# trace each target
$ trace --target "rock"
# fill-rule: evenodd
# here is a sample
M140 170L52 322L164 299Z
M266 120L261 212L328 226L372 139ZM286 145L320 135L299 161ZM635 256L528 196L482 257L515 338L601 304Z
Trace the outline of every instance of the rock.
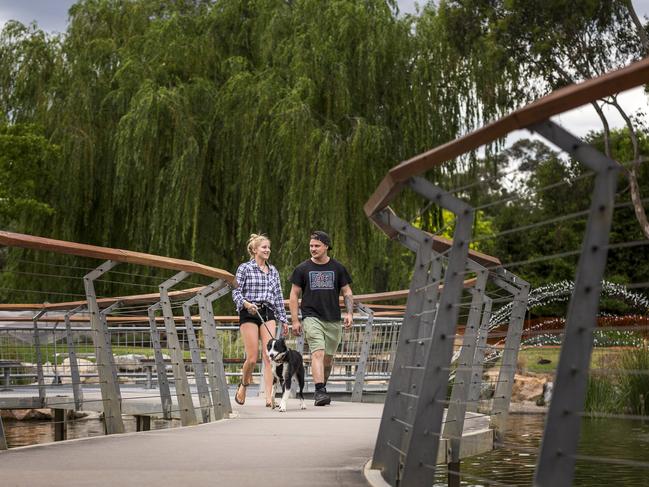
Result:
M53 415L50 409L19 409L13 411L14 418L19 421L36 420L52 420Z
M0 417L4 420L15 420L14 410L6 409L0 409Z
M544 375L524 375L516 374L512 391L512 401L517 402L530 401L534 401L543 394L544 386L549 380L549 377Z
M138 372L143 370L143 366L141 362L142 359L146 359L146 356L141 354L129 354L125 355L120 355L114 356L115 363L120 371L131 372Z
M97 375L97 368L94 363L86 359L78 358L77 363L82 383L95 383L99 380L95 377L82 377L86 374ZM63 384L72 384L70 362L69 358L66 358L58 369Z

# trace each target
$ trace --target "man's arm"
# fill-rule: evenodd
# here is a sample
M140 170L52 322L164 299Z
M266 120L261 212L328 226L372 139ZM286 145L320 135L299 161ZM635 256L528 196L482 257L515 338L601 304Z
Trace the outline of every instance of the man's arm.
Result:
M346 310L346 314L343 321L343 324L346 329L351 328L353 321L353 312L354 308L353 295L350 285L344 285L342 289L343 298Z
M289 308L291 316L292 328L294 335L300 335L302 331L301 324L299 320L298 309L298 302L302 289L298 286L296 284L292 284L289 299Z

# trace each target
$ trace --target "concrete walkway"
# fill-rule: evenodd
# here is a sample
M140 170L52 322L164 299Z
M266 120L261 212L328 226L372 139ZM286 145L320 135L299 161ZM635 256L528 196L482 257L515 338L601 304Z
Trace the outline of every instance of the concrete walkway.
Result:
M330 406L315 408L312 401L307 401L308 409L299 411L299 400L289 400L287 413L266 409L263 398L249 397L245 406L235 405L235 418L197 426L91 438L11 449L0 453L1 486L113 486L117 485L162 486L202 485L235 487L268 485L293 486L355 486L368 485L362 473L363 466L372 455L383 405L334 401Z

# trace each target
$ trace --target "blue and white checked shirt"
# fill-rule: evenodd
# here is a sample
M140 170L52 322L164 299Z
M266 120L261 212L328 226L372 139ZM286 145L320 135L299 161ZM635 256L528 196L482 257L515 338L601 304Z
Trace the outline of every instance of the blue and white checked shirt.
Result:
M236 272L236 280L239 286L231 292L238 313L242 310L244 300L253 303L268 303L273 310L276 317L280 322L284 323L288 322L285 310L279 274L276 268L268 264L269 272L264 274L253 258L250 261L240 264Z

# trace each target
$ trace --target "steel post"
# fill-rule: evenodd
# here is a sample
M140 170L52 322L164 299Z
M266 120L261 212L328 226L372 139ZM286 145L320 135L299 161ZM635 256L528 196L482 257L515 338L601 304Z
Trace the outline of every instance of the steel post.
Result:
M429 485L433 483L446 400L449 372L463 283L473 225L474 211L470 206L422 178L416 177L409 181L410 187L416 192L456 215L454 235L438 309L434 322L431 343L427 351L422 380L411 429L410 441L405 452L405 459L399 485L403 487Z
M166 366L160 341L160 334L156 324L156 311L162 308L159 302L150 306L147 311L150 328L151 341L153 346L155 363L157 376L158 387L160 395L163 418L168 420L172 419L172 401L168 379L167 380Z
M114 356L112 352L112 343L111 334L110 334L107 316L113 311L117 308L121 306L121 301L117 301L100 311L100 318L102 322L103 326L106 331L104 335L106 342L106 348L111 350L110 358L111 360L111 365L110 369L113 376L113 379L116 384L119 384L118 369L116 365L114 360ZM117 389L118 396L121 402L121 391L119 387Z
M73 394L75 406L75 411L81 411L83 404L83 391L81 385L81 380L75 346L72 332L70 319L72 315L80 312L87 307L83 305L69 311L64 314L64 318L66 331L66 341L68 349L68 356Z
M229 287L221 280L217 280L204 288L184 304L186 323L188 318L188 311L193 305L198 305L201 325L206 353L207 375L209 382L209 388L206 382L204 388L204 394L208 396L211 411L215 419L221 419L227 416L229 403L223 401L223 390L227 396L227 384L222 382L222 374L223 364L217 337L215 323L208 310L212 305L212 301L229 292ZM205 373L203 365L201 360L200 369ZM211 299L208 303L208 294Z
M424 310L425 301L423 292L429 280L429 269L433 258L432 247L432 239L427 237L422 239L418 248L403 321L400 331L389 384L372 462L372 468L381 470L383 478L391 485L395 486L398 482L405 454L401 448L405 435L409 434L411 429L404 419L410 409L419 395L418 384L411 384L408 380L417 350L423 342L418 341L419 321ZM396 226L394 216L383 210L380 216L386 223L403 232L408 230L408 225Z
M478 334L471 376L471 381L468 399L467 411L474 412L478 412L478 404L480 399L481 393L482 380L485 357L485 350L487 350L489 326L493 301L492 299L485 295L483 297L484 306L482 312L482 318Z
M589 373L590 361L593 344L593 333L596 327L602 279L605 270L618 174L621 166L552 122L548 121L531 128L535 131L570 154L573 158L581 162L596 173L589 215L576 274L574 290L569 304L558 367L556 372L554 393L548 412L542 444L535 475L534 485L542 487L550 486L558 487L571 485L574 474L575 462Z
M94 345L96 350L96 358L103 405L105 428L107 434L124 433L124 426L122 418L119 384L115 379L116 374L109 331L101 317L93 281L116 266L118 262L109 260L84 276L84 285L85 289Z
M191 392L184 364L183 350L180 343L174 320L170 299L168 293L169 289L183 280L190 275L188 272L182 271L165 281L159 286L161 307L164 321L167 340L167 346L170 352L173 372L175 389L180 412L181 424L185 426L193 425L197 424L197 420Z
M212 403L208 386L205 374L205 368L202 361L201 352L192 319L191 313L192 299L183 304L183 311L187 336L194 373L201 413L202 423L210 422L212 414Z
M199 297L199 309L202 313L201 318L205 333L208 338L208 363L213 363L213 370L210 375L211 379L211 387L215 412L215 417L218 419L227 418L232 411L232 408L229 395L228 384L224 366L222 349L217 335L216 324L213 312L213 302L230 291L230 286L224 286L211 294Z
M530 285L526 282L503 268L498 268L492 278L494 283L513 295L512 307L501 363L499 374L494 394L490 423L495 430L496 437L502 441L505 435L513 385L514 384L517 361L528 300Z
M356 304L357 309L367 317L366 324L363 333L359 361L355 373L355 378L351 398L351 402L362 402L363 387L371 345L372 337L372 332L374 313L370 308L360 303Z
M43 361L40 340L40 335L38 327L38 321L43 315L47 313L46 309L41 309L33 318L33 335L35 349L37 370L37 377L39 396L39 400L41 407L45 407L46 392L43 369Z
M456 373L442 435L447 439L449 462L459 467L460 457L460 448L470 386L474 355L476 350L477 334L488 275L487 270L479 264L469 261L469 269L476 271L476 283L473 290L469 313L463 337L463 342L457 362Z

